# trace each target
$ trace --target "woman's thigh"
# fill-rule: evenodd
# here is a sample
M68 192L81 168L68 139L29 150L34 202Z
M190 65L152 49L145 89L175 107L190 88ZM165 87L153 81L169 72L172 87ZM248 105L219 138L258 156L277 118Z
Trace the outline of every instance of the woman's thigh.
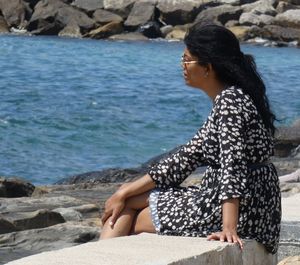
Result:
M131 228L130 234L138 234L144 232L152 233L156 233L151 216L150 209L151 208L147 207L137 213L136 218L135 218Z

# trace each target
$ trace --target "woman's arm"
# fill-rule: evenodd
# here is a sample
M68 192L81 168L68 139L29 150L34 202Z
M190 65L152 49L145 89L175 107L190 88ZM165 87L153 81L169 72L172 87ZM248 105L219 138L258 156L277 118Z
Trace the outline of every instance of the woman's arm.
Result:
M133 182L127 183L124 185L118 190L106 201L105 206L105 210L103 215L101 219L103 225L109 217L112 216L111 219L110 225L113 225L117 219L122 210L124 209L125 205L125 200L130 197L133 196L141 194L154 188L155 184L151 177L147 174Z
M155 183L152 179L148 174L147 174L133 182L127 183L129 184L122 188L117 191L120 195L121 198L126 199L133 196L141 194L155 188Z
M223 242L226 240L227 242L232 243L237 243L239 244L241 249L243 249L243 243L237 234L238 214L239 205L239 201L238 197L233 199L228 199L223 201L222 206L222 212L223 230L222 232L214 233L208 236L208 240L219 240Z

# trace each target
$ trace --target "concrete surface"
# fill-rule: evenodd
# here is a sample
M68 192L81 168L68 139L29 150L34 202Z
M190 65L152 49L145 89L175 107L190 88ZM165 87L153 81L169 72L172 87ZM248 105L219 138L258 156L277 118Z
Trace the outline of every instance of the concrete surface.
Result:
M245 241L245 248L242 252L237 245L213 241L208 241L204 238L164 236L146 233L141 234L134 236L115 238L81 245L56 251L46 252L31 256L7 263L7 265L39 265L43 264L52 265L100 265L165 265L169 264L176 265L208 264L237 265L276 265L276 257L267 253L262 246L254 241L250 240Z

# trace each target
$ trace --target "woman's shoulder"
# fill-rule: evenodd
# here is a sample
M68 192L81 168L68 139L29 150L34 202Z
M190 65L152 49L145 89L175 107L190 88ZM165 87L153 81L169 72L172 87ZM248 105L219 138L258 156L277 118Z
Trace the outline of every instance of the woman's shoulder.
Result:
M250 96L244 92L241 88L234 86L230 86L232 87L228 87L221 91L221 93L217 95L214 101L214 105L216 112L220 114L222 117L222 114L229 112L238 114L239 113L241 114L248 120L252 114L257 113L256 107L255 106Z
M250 96L243 91L242 88L234 86L232 86L224 89L217 95L214 101L216 105L225 104L227 103L231 105L231 104L235 105L246 104L246 105L252 102Z

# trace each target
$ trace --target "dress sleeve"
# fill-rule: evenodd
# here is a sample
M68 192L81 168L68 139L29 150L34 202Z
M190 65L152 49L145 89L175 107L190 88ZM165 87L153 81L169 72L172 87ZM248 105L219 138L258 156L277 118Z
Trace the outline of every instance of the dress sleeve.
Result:
M150 176L156 184L156 187L160 188L165 189L169 187L179 186L196 168L204 164L204 159L202 153L202 127L192 139L188 143L184 145L177 151L158 163L152 166L148 172Z
M247 178L248 172L246 154L246 143L247 121L248 113L243 109L242 102L239 98L237 101L234 95L229 96L220 100L218 124L218 133L220 152L220 162L221 170L220 168L219 198L221 201L232 198L244 198L248 196L247 183Z

